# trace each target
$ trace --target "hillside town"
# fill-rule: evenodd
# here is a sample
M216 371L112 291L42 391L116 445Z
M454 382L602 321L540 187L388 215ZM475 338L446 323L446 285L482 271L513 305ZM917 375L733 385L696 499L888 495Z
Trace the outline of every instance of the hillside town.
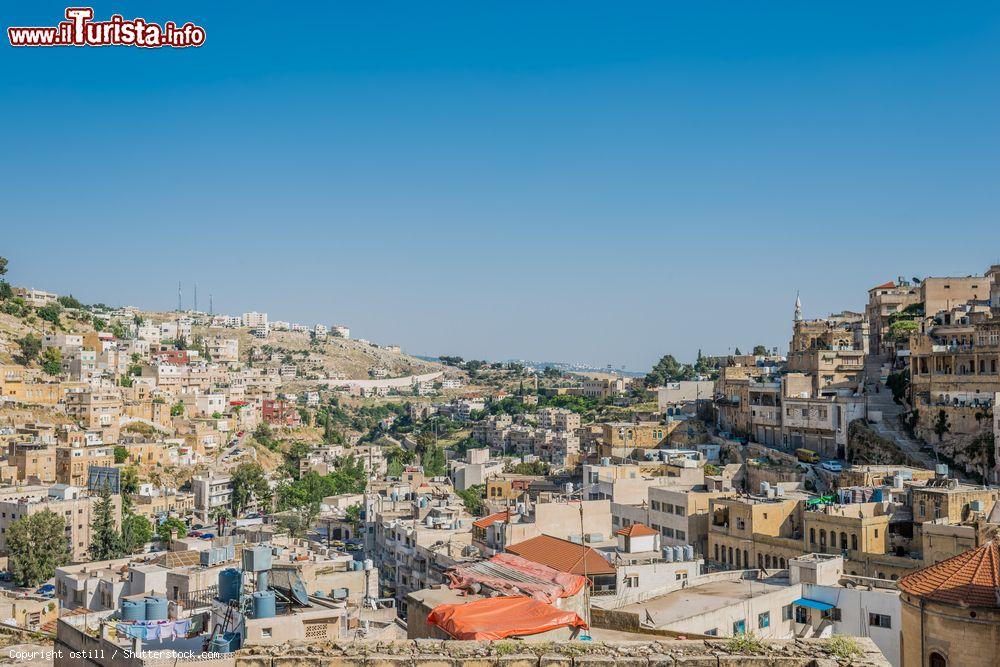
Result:
M788 350L758 346L684 363L667 354L643 377L447 357L429 361L408 356L397 346L354 339L347 324L301 324L271 319L265 311L228 315L182 307L173 313L79 302L74 296L0 282L0 564L4 569L0 614L5 633L68 653L130 651L136 664L155 664L167 652L178 665L199 655L236 665L240 656L408 640L495 640L586 645L660 640L737 654L785 641L851 664L972 664L1000 638L1000 473L996 445L1000 424L1000 265L978 275L887 280L839 313L807 317L807 288L788 307Z

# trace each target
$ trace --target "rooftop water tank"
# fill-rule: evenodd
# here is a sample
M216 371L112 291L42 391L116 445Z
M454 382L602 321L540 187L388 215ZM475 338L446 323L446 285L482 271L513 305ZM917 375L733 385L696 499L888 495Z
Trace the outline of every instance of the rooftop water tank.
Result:
M145 598L145 616L147 621L160 620L167 620L168 602L166 598L162 596L149 596Z
M684 560L684 550L682 546L674 546L673 549L674 561L680 562Z
M686 545L684 548L685 560L690 561L694 561L694 549L692 545Z
M611 464L611 459L608 457L602 457L600 461L602 466L610 466Z
M145 600L132 600L126 599L122 601L120 614L122 619L126 621L146 621Z
M766 481L762 481L760 484L760 495L765 496L769 495L770 487L770 483Z
M673 562L673 548L669 546L663 548L662 552L663 554L663 559L667 562Z
M218 599L224 603L237 600L239 598L242 579L242 574L240 570L233 568L227 568L220 571L218 581Z
M273 618L276 614L276 602L275 593L270 590L265 591L257 591L252 594L252 613L254 618Z
M363 569L367 571L373 569L373 560L371 559L365 559L363 562Z

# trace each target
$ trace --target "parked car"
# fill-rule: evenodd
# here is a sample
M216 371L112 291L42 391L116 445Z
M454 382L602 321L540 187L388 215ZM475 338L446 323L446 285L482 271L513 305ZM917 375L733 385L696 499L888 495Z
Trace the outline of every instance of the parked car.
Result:
M842 471L843 467L840 461L832 460L827 461L820 462L820 467L826 471L838 473Z

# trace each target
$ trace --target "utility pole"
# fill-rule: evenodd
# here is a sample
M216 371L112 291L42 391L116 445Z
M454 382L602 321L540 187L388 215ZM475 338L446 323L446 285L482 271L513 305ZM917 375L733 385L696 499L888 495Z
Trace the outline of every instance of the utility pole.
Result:
M197 283L195 283L194 286L194 294L193 309L196 313L198 309L198 300L197 287Z
M182 312L183 308L182 307L182 290L181 283L179 280L178 285L178 312Z
M213 295L210 292L209 299L209 313L210 315L214 315Z

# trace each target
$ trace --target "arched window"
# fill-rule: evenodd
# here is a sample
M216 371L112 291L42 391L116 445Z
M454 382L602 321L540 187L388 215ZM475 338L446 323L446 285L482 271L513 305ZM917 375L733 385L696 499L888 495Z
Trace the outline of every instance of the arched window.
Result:
M825 548L827 543L826 538L826 533L825 529L820 529L819 534L819 543L821 548Z
M857 534L852 534L851 537L851 549L856 551L857 549L858 551L858 539Z
M730 565L732 565L734 561L734 557L733 548L729 546L728 551L728 556Z
M929 665L931 667L947 667L947 659L941 654L937 652L933 652L930 654Z
M779 567L781 569L786 569L786 562L784 558L782 558L784 557L780 558Z
M744 567L748 569L751 567L751 562L749 558L748 550L744 550L743 553Z
M810 528L810 543L815 545L816 541L816 535L815 528Z
M840 548L846 550L848 547L848 538L846 532L842 532L840 536Z
M764 568L763 555L759 553L758 552L757 559L758 563L758 567L759 569L763 569Z
M719 545L715 543L714 547L714 551L715 561L718 562L719 560Z
M738 548L735 553L735 564L737 569L741 569L741 552Z
M765 568L770 570L771 566L771 558L769 554L765 556Z

